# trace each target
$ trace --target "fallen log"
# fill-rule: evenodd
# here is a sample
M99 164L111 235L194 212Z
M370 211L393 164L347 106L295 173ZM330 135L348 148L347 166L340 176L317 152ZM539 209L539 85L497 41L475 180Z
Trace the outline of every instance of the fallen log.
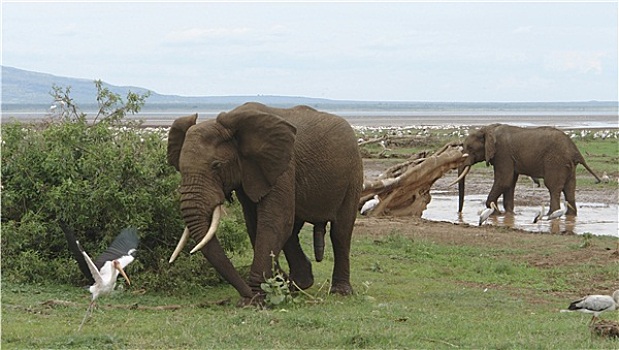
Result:
M385 216L410 216L421 217L431 199L430 190L433 184L447 172L458 167L468 155L462 153L459 143L453 142L447 144L435 153L430 155L425 152L418 154L413 158L389 168L375 179L364 182L359 208L368 200L378 195L380 202L367 215L372 217Z

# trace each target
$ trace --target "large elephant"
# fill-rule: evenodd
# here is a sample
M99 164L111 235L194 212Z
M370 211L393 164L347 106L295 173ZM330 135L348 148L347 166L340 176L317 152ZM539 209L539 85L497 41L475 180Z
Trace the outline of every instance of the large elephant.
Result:
M304 106L287 109L272 108L258 103L247 103L229 112L219 114L215 120L209 120L196 124L197 114L175 120L169 132L167 162L181 172L181 213L187 227L171 260L175 258L189 236L200 242L192 252L201 249L202 253L220 274L235 287L241 296L241 303L259 302L261 295L260 284L272 275L272 255L277 256L283 249L290 270L289 277L300 289L308 288L314 283L310 261L304 253L299 242L298 233L306 221L317 227L316 240L323 239L325 224L330 221L330 234L334 255L331 292L343 294L352 294L349 257L352 233L363 180L363 169L355 135L349 123L342 118ZM247 283L239 274L228 259L214 234L219 218L220 207L233 191L241 204L254 255Z
M463 164L458 168L459 198L459 212L462 211L464 198L465 180L466 175L473 164L483 161L488 165L492 164L494 169L494 182L486 201L486 207L490 207L492 202L496 203L497 199L502 195L504 208L506 212L513 212L515 187L520 174L527 175L533 178L544 178L544 185L548 188L550 195L550 213L560 208L560 199L562 191L568 204L567 209L567 215L576 215L577 211L575 201L576 176L575 171L577 164L581 164L600 182L599 178L589 167L576 146L568 136L562 131L552 127L523 128L504 124L492 124L474 131L464 140L463 147L468 156Z

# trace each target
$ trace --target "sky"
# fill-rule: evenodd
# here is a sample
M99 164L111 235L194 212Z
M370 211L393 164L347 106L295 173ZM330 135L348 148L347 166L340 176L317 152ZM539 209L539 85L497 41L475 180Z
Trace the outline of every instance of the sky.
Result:
M263 95L301 96L343 100L489 102L618 100L618 2L225 2L15 2L2 0L1 63L6 66L73 78L99 79L114 85L143 87L160 94L191 96Z

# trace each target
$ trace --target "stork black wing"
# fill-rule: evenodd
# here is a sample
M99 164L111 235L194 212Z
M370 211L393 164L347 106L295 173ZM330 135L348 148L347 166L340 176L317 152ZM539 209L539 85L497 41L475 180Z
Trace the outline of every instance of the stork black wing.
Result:
M59 220L59 225L64 233L67 240L68 245L69 249L76 260L80 269L84 275L89 281L90 285L94 283L94 279L86 261L82 253L83 250L79 244L72 230L68 227L64 221Z
M122 230L120 234L116 237L112 243L105 252L102 253L94 262L99 270L105 263L105 262L114 260L119 258L123 256L129 255L129 251L137 248L139 241L137 234L137 228L129 227Z

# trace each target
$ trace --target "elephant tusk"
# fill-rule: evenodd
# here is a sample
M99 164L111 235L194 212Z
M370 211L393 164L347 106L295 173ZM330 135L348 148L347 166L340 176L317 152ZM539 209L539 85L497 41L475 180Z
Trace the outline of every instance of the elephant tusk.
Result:
M215 208L212 217L211 224L207 232L203 238L190 252L190 255L202 248L211 240L215 233L219 225L221 214L221 204Z
M170 259L169 258L169 263L175 262L174 261L180 253L186 244L189 237L189 230L186 226L179 241Z
M455 180L446 187L449 187L457 183L467 175L470 170L470 166L466 166L461 175Z

